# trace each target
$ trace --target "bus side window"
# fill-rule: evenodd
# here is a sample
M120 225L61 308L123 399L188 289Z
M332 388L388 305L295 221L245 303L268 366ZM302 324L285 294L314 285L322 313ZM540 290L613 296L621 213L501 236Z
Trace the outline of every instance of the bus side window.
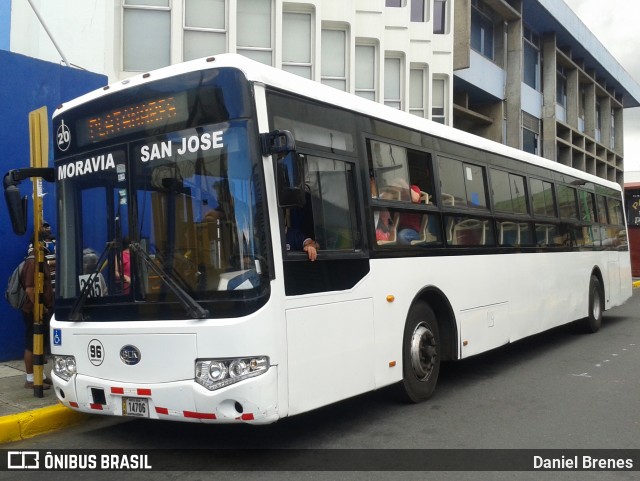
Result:
M412 150L408 150L408 163L410 182L411 185L416 185L421 189L420 204L435 204L433 173L432 157L430 153Z
M550 224L536 224L535 227L536 239L536 243L538 247L556 246L560 245L561 236L557 226Z
M457 216L445 216L447 243L454 246L490 246L494 245L493 229L490 221L485 219L481 219Z
M531 178L530 181L531 194L534 214L543 216L552 217L556 216L555 199L553 192L553 184L542 180Z
M485 171L484 167L466 163L454 159L443 157L439 157L438 164L443 202L447 205L464 206L473 208L486 209L487 205L486 185L485 180Z
M368 140L367 145L367 150L369 158L370 180L372 197L376 197L385 200L410 201L409 185L409 174L407 162L407 149L394 145L374 140Z
M306 155L306 183L308 191L304 208L300 209L292 209L290 226L300 229L305 235L314 239L319 245L320 250L355 250L359 243L356 217L354 175L353 165L345 161Z

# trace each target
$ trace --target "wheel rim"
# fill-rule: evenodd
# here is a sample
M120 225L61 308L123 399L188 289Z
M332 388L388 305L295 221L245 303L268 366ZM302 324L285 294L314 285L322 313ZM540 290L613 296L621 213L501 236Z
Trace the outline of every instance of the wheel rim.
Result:
M414 330L411 341L411 362L414 373L419 381L428 381L435 368L437 360L437 350L436 339L432 332L425 324L421 323Z

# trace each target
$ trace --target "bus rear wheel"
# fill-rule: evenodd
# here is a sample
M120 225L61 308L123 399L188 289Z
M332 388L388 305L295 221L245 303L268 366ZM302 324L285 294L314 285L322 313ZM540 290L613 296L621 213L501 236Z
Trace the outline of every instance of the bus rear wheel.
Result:
M409 401L416 403L427 399L434 393L440 368L440 339L437 321L432 309L426 303L418 303L411 310L405 325L403 344L403 378L402 385L404 393Z
M604 308L604 297L600 281L597 276L592 276L590 281L589 290L588 313L587 317L583 319L582 325L584 330L588 333L596 333L601 327Z

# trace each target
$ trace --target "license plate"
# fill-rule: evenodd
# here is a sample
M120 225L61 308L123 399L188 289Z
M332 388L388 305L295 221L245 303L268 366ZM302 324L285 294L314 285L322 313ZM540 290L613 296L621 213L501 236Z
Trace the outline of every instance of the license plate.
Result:
M122 400L122 406L123 416L142 417L149 417L148 399L144 398L138 398L124 397Z

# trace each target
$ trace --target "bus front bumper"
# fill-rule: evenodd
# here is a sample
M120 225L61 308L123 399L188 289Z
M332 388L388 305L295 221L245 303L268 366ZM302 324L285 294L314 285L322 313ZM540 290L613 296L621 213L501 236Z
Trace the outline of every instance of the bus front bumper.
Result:
M52 373L56 395L64 405L77 411L96 414L190 422L213 423L234 423L265 424L277 421L280 416L278 412L278 397L277 366L272 366L263 374L211 392L193 380L149 384L117 382L76 374L68 382Z

